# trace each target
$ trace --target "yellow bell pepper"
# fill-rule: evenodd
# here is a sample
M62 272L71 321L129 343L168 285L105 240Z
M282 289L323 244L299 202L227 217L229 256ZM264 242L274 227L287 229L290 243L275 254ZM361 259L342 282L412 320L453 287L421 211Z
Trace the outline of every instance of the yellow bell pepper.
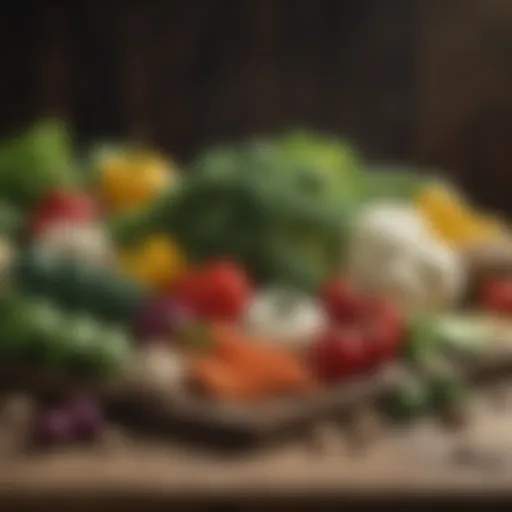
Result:
M457 249L464 249L476 245L498 241L504 236L504 226L496 219L480 215L461 197L454 191L439 185L425 187L416 200L416 207L431 227L435 235L443 241Z
M168 163L165 159L151 154L138 154L129 153L112 157L100 168L100 193L109 209L116 212L124 211L130 209L140 207L152 202L161 191L171 185L171 174Z
M493 243L502 240L506 237L506 229L503 223L494 218L485 216L479 216L474 219L471 231L467 237L463 241L464 248L469 248L476 245L481 245L489 243Z
M146 239L138 246L126 252L119 255L119 263L122 271L134 280L144 286L153 291L162 291L170 288L183 274L187 267L186 258L179 246L168 237L163 235L155 235Z

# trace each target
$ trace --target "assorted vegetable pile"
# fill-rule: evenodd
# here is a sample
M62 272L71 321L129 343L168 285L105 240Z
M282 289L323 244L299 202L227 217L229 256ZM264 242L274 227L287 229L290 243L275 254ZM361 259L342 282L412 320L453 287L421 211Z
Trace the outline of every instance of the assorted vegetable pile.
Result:
M512 284L502 263L499 271L473 254L488 246L512 256L507 226L500 220L479 212L453 186L428 173L411 169L369 166L347 141L303 131L206 149L184 170L151 148L127 144L94 147L84 159L77 159L63 124L45 120L0 145L0 271L0 362L30 374L57 377L65 394L40 410L35 431L39 439L54 442L92 437L100 434L103 417L96 401L83 395L113 386L118 390L145 389L171 398L180 394L243 405L313 394L364 376L400 359L408 376L389 398L389 411L405 420L463 397L465 386L455 367L453 354L477 354L512 312Z

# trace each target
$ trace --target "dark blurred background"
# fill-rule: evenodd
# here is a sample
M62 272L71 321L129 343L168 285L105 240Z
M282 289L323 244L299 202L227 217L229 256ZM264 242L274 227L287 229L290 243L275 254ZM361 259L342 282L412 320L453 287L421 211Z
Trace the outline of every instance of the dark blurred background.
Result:
M377 160L409 161L442 167L462 183L482 204L512 213L512 204L508 200L512 162L512 2L508 0L284 0L50 1L20 0L3 3L0 20L1 99L0 130L4 133L42 114L58 114L68 119L82 141L109 136L143 137L184 160L211 139L239 137L249 133L273 132L297 124L336 131L353 139L370 158Z

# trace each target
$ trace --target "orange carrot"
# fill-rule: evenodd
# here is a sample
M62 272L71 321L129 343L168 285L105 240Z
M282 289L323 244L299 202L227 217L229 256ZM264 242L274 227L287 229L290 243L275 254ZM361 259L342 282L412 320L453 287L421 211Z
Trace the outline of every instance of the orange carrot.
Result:
M221 324L215 324L212 328L214 347L214 354L221 359L259 380L266 383L269 389L275 392L290 391L306 391L314 388L314 382L308 371L302 364L296 355L269 345L266 340L256 340L246 337L236 326Z
M223 400L237 402L251 402L259 398L264 396L263 389L258 383L251 379L246 375L245 377L231 365L221 360L210 357L196 358L191 364L192 376L195 384L198 384L204 392L216 398Z

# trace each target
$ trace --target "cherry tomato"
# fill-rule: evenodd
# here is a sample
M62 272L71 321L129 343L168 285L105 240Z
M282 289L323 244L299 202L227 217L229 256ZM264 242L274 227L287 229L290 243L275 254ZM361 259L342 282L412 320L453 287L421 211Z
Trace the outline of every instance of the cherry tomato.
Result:
M500 314L512 314L512 277L504 277L488 281L484 285L481 294L481 301L485 309Z
M381 299L368 301L364 308L364 312L362 316L362 327L369 352L369 361L371 365L379 364L388 359L392 358L396 355L405 330L404 321L398 310L390 303Z
M361 332L355 328L336 328L323 333L316 341L313 347L311 358L311 363L314 370L317 374L319 378L329 383L337 382L349 377L356 375L365 369L368 356L368 351Z
M342 280L333 280L324 285L321 296L324 307L329 316L336 322L341 323L350 322L356 319L360 312L362 300L359 294L350 283Z

